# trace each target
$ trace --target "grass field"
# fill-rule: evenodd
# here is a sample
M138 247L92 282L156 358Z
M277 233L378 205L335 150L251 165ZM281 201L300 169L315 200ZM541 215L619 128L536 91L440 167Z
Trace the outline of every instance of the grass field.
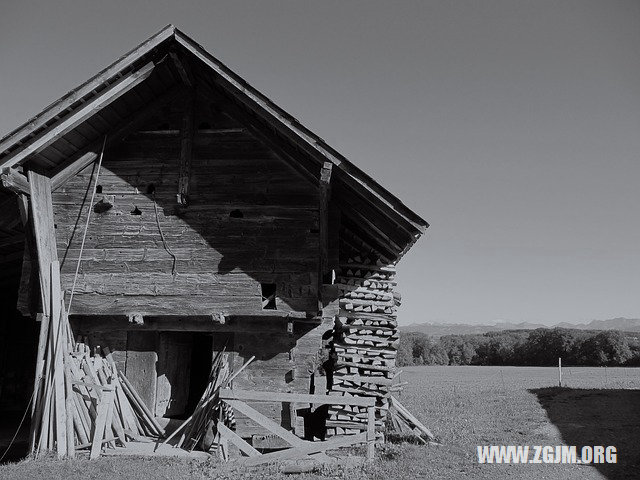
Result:
M297 476L302 479L346 478L350 480L428 478L447 479L476 478L498 480L509 478L556 479L597 479L640 478L640 369L622 368L564 368L564 388L557 388L557 369L532 367L405 367L401 380L409 383L399 399L433 431L443 445L427 447L409 444L391 444L380 450L375 465L351 470L333 470ZM66 461L40 460L0 466L0 478L7 479L140 479L284 478L273 465L258 471L240 472L221 466L215 461L196 461L177 459L105 457L93 462L82 460ZM615 445L618 449L618 463L614 465L577 465L547 464L512 465L479 464L476 457L476 445L511 445L521 445L590 445Z

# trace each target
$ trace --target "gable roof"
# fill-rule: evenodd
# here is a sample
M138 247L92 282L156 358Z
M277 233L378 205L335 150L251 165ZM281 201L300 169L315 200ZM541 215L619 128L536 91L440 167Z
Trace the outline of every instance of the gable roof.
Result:
M184 85L197 84L199 90L205 90L252 127L255 134L300 173L312 181L319 181L321 169L329 162L333 172L331 184L348 216L365 231L394 259L399 259L428 227L428 223L369 176L328 145L319 137L253 87L174 26L169 25L84 83L50 105L33 118L0 139L0 168L4 170L3 185L20 188L21 183L26 181L22 173L25 168L42 170L52 177L54 189L96 158L106 134L112 142L126 136L145 117L140 112L149 112L184 93Z

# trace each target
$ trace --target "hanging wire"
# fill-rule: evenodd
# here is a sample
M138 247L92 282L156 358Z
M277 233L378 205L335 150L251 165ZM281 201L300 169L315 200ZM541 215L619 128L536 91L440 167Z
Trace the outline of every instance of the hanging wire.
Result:
M107 139L107 135L105 135L100 155L98 161L97 171L90 201L82 240L79 254L71 290L67 311L70 311L80 266L87 233L91 215L92 208L95 197L102 162Z
M0 462L1 464L6 455L12 446L19 432L30 409L30 406L34 399L36 389L34 388L30 399L25 409L25 411L19 424L14 435L9 444L0 458Z
M176 268L177 258L175 254L171 250L168 245L166 241L160 224L159 217L155 195L155 191L152 194L152 200L153 200L155 216L158 229L162 240L163 246L167 253L171 256L173 260L172 269L172 275L176 275Z

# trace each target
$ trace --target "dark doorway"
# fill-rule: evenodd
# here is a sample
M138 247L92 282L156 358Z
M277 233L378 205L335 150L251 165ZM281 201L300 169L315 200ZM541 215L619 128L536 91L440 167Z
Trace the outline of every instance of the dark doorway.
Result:
M213 340L210 334L195 333L193 336L193 344L191 352L191 368L189 380L189 391L185 417L193 412L196 406L207 386L212 363L213 349Z

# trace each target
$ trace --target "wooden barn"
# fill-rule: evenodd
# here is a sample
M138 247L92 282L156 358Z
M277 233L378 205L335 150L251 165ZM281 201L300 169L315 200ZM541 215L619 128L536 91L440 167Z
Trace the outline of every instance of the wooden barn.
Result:
M225 350L232 370L255 358L235 379L232 388L252 391L365 396L377 398L376 426L381 429L394 373L397 342L396 310L400 300L395 281L395 265L429 226L421 217L175 27L168 26L0 140L1 187L0 192L0 326L0 409L4 412L22 411L31 400L33 415L47 381L47 351L58 352L51 342L53 316L67 315L72 333L70 340L83 342L92 350L107 347L111 358L155 418L188 418L206 389L214 356ZM358 409L334 405L324 411L327 435L347 433L366 416ZM287 402L262 402L256 408L283 428L299 433L300 418ZM264 434L264 429L237 415L237 434L244 438Z

